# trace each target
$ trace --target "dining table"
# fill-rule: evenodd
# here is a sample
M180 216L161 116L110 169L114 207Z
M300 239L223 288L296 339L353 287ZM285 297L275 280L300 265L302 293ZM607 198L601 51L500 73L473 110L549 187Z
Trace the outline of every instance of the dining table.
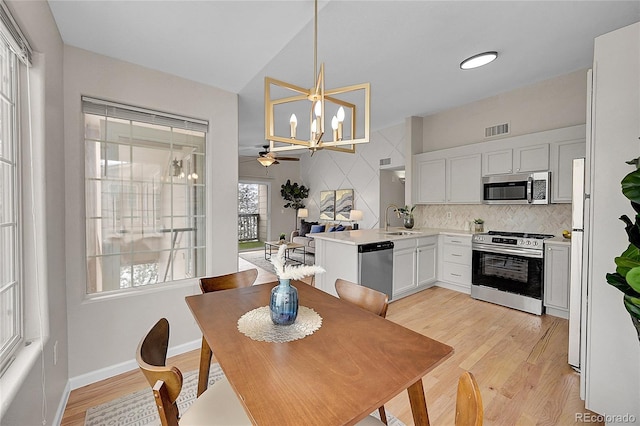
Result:
M277 282L190 296L186 296L186 302L220 366L238 397L251 421L254 425L351 425L366 417L401 392L407 390L415 425L430 425L422 378L454 352L452 347L369 312L359 307L300 281L291 281L298 291L300 309L317 317L314 331L290 341L267 341L245 334L239 324L251 313L268 308L271 291ZM278 326L264 323L266 327L285 333L295 325Z

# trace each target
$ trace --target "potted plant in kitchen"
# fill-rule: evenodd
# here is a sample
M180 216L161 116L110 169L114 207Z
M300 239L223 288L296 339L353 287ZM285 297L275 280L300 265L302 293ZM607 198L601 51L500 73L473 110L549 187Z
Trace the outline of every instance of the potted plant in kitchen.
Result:
M635 223L626 215L622 215L619 219L624 222L629 244L628 248L619 256L614 259L616 266L616 272L605 275L607 282L618 289L623 293L623 303L630 316L640 341L640 168L640 157L626 163L634 166L635 170L626 175L621 182L623 196L630 200L631 205L635 212Z
M480 218L476 218L478 219L474 219L474 228L476 233L479 233L484 232L484 220Z
M285 243L286 237L285 233L280 233L279 240L279 241L281 244Z
M414 219L413 212L416 206L415 205L411 207L410 207L406 205L405 206L396 210L398 214L402 215L403 219L403 224L405 228L409 229L413 228L414 224Z

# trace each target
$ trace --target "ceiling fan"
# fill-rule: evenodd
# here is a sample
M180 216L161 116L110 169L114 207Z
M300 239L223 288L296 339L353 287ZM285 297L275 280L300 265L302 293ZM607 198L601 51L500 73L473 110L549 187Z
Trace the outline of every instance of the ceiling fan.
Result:
M281 157L276 155L276 153L269 152L269 145L263 145L263 151L259 151L259 156L257 159L258 162L265 167L268 167L273 164L279 164L279 160L282 161L299 161L299 158L295 157Z

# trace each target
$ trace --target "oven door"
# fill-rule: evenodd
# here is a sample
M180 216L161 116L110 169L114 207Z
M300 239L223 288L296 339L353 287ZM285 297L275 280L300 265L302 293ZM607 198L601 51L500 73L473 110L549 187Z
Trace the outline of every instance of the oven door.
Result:
M489 287L501 291L541 300L543 296L543 282L544 272L543 251L520 248L497 247L474 243L472 255L472 285Z

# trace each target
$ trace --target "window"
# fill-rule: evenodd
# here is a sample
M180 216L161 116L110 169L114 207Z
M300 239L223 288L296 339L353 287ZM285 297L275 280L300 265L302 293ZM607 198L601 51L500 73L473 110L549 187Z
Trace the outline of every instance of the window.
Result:
M29 45L12 18L5 4L1 1L0 6L0 377L4 374L25 340L24 321L25 309L30 309L25 304L25 296L23 266L23 253L31 251L23 245L23 232L25 225L30 229L31 223L25 223L22 214L22 199L31 195L30 185L21 181L21 150L28 151L28 138L21 142L19 129L21 123L19 111L28 94L25 87L20 87L19 78L26 75L26 70L31 58L31 51ZM12 390L9 390L7 398L11 397ZM37 311L35 305L32 310Z
M205 270L205 149L207 122L157 112L115 103L82 97L85 129L85 168L87 294L115 291L202 276Z

